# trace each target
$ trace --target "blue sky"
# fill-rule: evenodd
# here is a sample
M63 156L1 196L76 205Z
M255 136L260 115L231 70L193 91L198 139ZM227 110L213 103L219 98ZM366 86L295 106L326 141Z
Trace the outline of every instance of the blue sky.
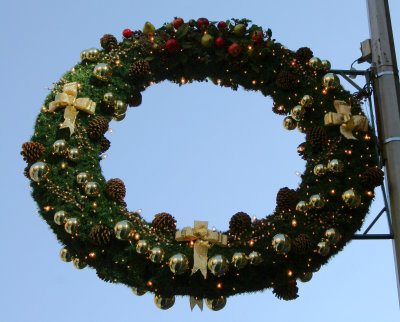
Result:
M177 298L176 303L169 311L160 311L154 306L152 294L137 297L125 286L107 284L99 280L92 269L77 270L58 259L60 247L50 230L37 214L37 208L30 196L28 181L22 174L25 165L19 154L21 144L31 137L36 116L48 92L47 88L78 61L81 50L99 46L99 38L109 32L121 40L123 28L141 29L147 19L157 26L178 16L186 19L204 17L214 20L245 17L273 31L273 37L293 50L308 45L319 58L330 60L333 68L348 69L352 61L360 56L359 43L369 37L366 3L362 0L313 1L179 1L8 1L1 6L0 33L3 45L0 54L3 123L0 129L2 141L0 190L2 227L0 250L2 254L0 300L0 321L129 321L162 319L166 322L184 319L195 321L206 319L210 321L254 319L289 321L398 321L400 317L391 241L354 241L317 273L309 283L300 284L299 299L289 302L277 300L270 290L260 293L229 298L225 309L219 312L190 310L188 298ZM207 84L194 84L181 87L166 82L149 88L143 93L143 103L138 109L131 109L123 122L110 124L114 132L107 137L113 142L107 159L101 162L106 179L118 177L126 182L128 208L132 210L141 208L146 219L150 221L157 212L166 211L174 215L180 228L192 224L194 220L208 220L211 227L226 230L231 216L239 210L261 218L274 211L276 191L285 186L295 188L300 180L295 171L303 171L304 163L297 155L296 148L304 139L298 131L288 132L281 127L282 117L271 113L272 101L259 93L237 92ZM400 1L390 0L395 42L399 53L400 17ZM366 222L371 221L384 205L377 189L377 197ZM383 220L373 230L377 233L386 232L387 226ZM357 66L365 70L368 65Z

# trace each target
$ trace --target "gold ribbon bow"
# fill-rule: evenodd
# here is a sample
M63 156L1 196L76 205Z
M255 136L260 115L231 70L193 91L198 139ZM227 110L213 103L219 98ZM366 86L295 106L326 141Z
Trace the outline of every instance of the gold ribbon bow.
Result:
M50 103L48 111L51 112L55 111L59 107L65 107L64 114L64 122L60 124L60 128L70 128L70 135L72 135L74 131L75 127L75 121L80 109L90 114L95 114L96 103L90 99L86 97L82 98L77 98L78 82L72 82L64 85L63 88L63 92L56 94L55 100Z
M197 304L199 308L202 312L203 308L203 298L201 298L190 296L190 307L192 312L194 308Z
M194 228L187 227L180 231L177 231L175 238L178 241L195 241L194 248L194 262L192 271L192 275L200 270L205 279L207 278L207 257L208 249L212 247L215 244L219 246L227 246L227 235L217 232L208 230L208 221L194 221Z
M338 100L334 100L334 106L337 112L337 113L332 112L328 112L324 117L324 124L328 126L333 125L340 125L340 133L348 139L352 139L357 140L354 136L352 132L354 130L359 130L365 132L368 130L368 120L365 116L355 115L351 115L351 106L345 102Z

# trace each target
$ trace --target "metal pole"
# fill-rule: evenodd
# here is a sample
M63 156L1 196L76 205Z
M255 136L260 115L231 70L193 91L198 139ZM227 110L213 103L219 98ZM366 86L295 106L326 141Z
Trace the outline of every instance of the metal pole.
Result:
M387 180L390 204L389 204L392 217L394 238L393 241L398 289L400 302L400 98L399 79L392 32L388 2L387 0L367 0L372 52L372 69L374 76L373 80L375 107L376 111L379 140L383 154L383 162L386 169L386 176Z

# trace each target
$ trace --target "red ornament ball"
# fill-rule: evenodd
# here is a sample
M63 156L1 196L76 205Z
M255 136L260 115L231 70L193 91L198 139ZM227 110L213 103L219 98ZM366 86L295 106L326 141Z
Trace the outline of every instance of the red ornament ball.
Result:
M220 21L217 26L217 28L221 31L225 30L227 26L225 22L224 21Z
M251 37L254 43L259 43L263 41L264 35L262 31L260 30L255 30L252 34L252 36Z
M218 47L223 47L225 43L224 39L221 37L219 37L215 39L215 45Z
M242 47L238 44L236 43L234 43L230 45L228 49L228 53L233 57L237 57L241 52L242 51Z
M133 34L131 30L129 29L124 29L122 33L124 38L130 38L132 35Z
M173 24L172 22L174 28L177 29L182 25L184 24L184 20L181 18L176 17L173 22Z
M175 39L169 39L166 43L165 47L168 53L173 54L177 52L179 50L180 46L179 42Z
M206 18L199 18L197 21L197 25L198 29L202 30L206 30L208 28L209 24L209 20Z

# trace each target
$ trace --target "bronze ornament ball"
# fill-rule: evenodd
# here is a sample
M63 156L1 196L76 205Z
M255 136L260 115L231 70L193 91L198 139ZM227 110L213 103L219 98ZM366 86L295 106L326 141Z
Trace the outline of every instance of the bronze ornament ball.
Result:
M98 194L100 190L100 187L98 183L96 182L87 182L84 189L85 190L85 194L89 196L94 196Z
M229 267L229 263L225 256L221 255L215 255L209 259L208 262L208 268L213 275L218 276L225 274L228 271Z
M97 61L99 59L100 55L100 51L96 48L91 48L86 51L86 59L90 61Z
M69 159L73 161L78 161L81 157L81 152L79 148L73 147L75 148L70 148L68 155Z
M131 289L134 295L135 294L137 296L141 296L147 293L147 291L138 287L131 287Z
M80 55L80 59L83 61L86 60L87 50L82 50L84 51L81 51Z
M357 208L361 203L361 196L354 190L353 189L349 189L342 194L342 198L346 205L350 208Z
M321 68L327 71L329 71L331 68L331 63L327 60L322 60L321 63Z
M105 63L100 63L94 67L93 73L96 78L103 81L107 81L112 75L112 70L110 66Z
M305 108L310 107L312 106L313 102L313 97L309 95L304 95L301 100L300 103L301 106Z
M184 273L185 273L188 268L189 262L186 256L186 255L179 253L170 257L169 262L169 267L172 273L176 275L180 275Z
M147 254L149 250L150 246L147 240L139 240L136 245L136 252L139 254Z
M296 105L291 111L291 115L294 120L296 121L300 121L302 119L304 112L304 111L303 107L300 105Z
M64 225L65 231L69 234L73 235L77 232L79 224L79 222L77 218L71 218L67 219Z
M159 247L155 247L150 250L150 260L154 263L160 263L163 261L165 253L163 249Z
M67 248L63 248L63 250L62 248L59 254L60 258L63 262L68 262L72 261L73 258L71 253L69 252Z
M214 311L218 311L224 308L227 302L226 297L222 296L215 299L206 299L206 305L210 310Z
M103 97L103 100L107 105L111 106L115 106L114 105L116 101L116 99L113 93L110 92L106 92L108 93L105 93Z
M29 173L30 177L33 181L38 182L42 181L47 175L49 171L49 167L45 163L40 161L33 164L30 168Z
M340 83L340 81L337 75L333 73L327 73L323 78L323 85L328 88L334 88L339 87Z
M121 114L117 114L113 115L113 118L112 119L117 122L119 122L125 119L126 115L125 113Z
M318 164L314 167L313 172L316 176L321 176L325 174L327 169L325 165L323 164Z
M309 64L312 68L317 69L321 68L322 67L322 63L320 59L317 57L313 57L309 60Z
M310 195L309 203L310 207L314 208L319 209L323 208L325 204L325 202L323 198L320 194L315 194L311 196Z
M291 248L291 241L288 235L280 233L274 236L272 240L272 245L275 251L279 254L285 254L289 252Z
M252 251L248 256L248 260L251 265L259 265L262 261L262 257L260 253L256 251Z
M330 161L329 162L327 167L329 171L336 173L338 173L343 171L343 162L337 159L333 159Z
M54 215L54 222L58 225L64 225L66 221L67 220L65 211L63 210L58 210Z
M135 233L133 224L130 221L125 220L118 222L114 227L114 229L115 237L120 240L127 240L131 238L133 238L134 233Z
M56 154L62 154L66 153L68 149L68 145L66 141L63 139L59 139L61 140L56 140L53 144L53 152Z
M237 269L241 269L245 267L247 265L248 261L247 257L246 257L245 253L237 252L233 254L231 262L233 266Z
M307 203L304 201L299 201L296 206L296 210L300 212L304 212L307 211L308 207Z
M283 121L283 125L286 130L293 130L297 127L297 123L292 117L288 116L289 117L285 117Z
M322 256L326 256L328 255L330 251L330 247L328 242L322 241L317 244L317 249L318 253Z
M114 106L114 113L117 115L125 114L125 113L127 110L127 104L124 102L120 100L117 100Z
M333 245L335 245L340 239L340 234L336 228L330 228L325 231L325 237L328 242Z
M156 295L154 299L154 302L158 309L166 310L170 308L174 305L175 301L175 296L169 297L163 297Z
M81 269L85 268L87 265L87 263L85 261L78 258L75 258L73 261L73 265L75 268L80 270Z
M76 180L78 184L84 184L88 182L89 178L88 174L85 172L81 172L76 176Z

